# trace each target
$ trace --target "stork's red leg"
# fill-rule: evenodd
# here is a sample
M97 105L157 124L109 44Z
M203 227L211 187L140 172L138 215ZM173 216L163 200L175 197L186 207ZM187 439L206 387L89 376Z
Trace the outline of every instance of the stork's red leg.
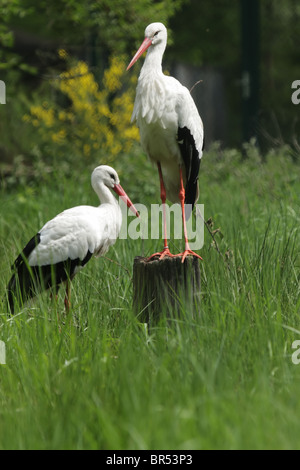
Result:
M190 249L187 234L184 203L185 201L185 190L183 182L182 170L180 166L180 186L179 197L181 206L183 226L185 242L185 248L184 252L175 255L170 253L168 245L167 237L166 216L165 204L166 200L166 192L163 179L160 162L157 163L160 180L161 194L161 198L163 206L164 235L164 248L162 252L155 253L148 258L148 261L158 255L160 260L166 256L175 257L182 256L182 264L188 254L189 255L196 256L202 260L201 256L197 254Z
M190 249L187 234L187 232L185 214L185 209L184 205L185 199L185 190L183 182L182 172L182 168L180 166L180 187L179 196L182 212L182 217L184 234L185 242L185 248L184 252L177 255L175 256L182 256L182 263L183 263L187 255L190 255L195 256L201 259L202 260L201 256L200 256L194 252Z
M165 205L166 201L166 193L162 172L160 162L157 162L158 169L160 181L160 187L161 191L160 195L162 203L163 213L164 236L164 248L162 252L159 252L155 253L148 258L148 261L155 257L155 256L159 256L159 260L167 256L171 257L175 256L170 252L168 245L167 235L166 214L166 209Z
M64 302L66 313L68 313L70 309L71 304L70 300L71 290L69 278L66 282L66 290Z

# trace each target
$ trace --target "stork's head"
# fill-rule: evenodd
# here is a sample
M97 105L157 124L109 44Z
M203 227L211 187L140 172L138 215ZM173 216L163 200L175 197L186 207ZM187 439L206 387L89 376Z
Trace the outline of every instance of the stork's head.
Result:
M145 38L143 42L129 64L126 70L129 70L132 66L147 49L151 46L155 47L156 46L161 45L162 49L162 54L166 46L167 40L167 29L163 24L159 22L155 22L148 25L145 30Z
M92 186L97 194L99 195L100 199L103 194L103 185L112 190L118 195L119 195L135 215L139 217L139 214L128 196L120 184L120 181L117 172L111 167L107 165L101 165L94 169L92 173L91 180Z
M167 30L165 26L161 23L160 22L156 22L148 25L145 30L145 39L148 38L153 46L161 42L166 42L167 38Z
M101 165L94 169L94 170L92 174L92 185L93 187L98 184L103 184L109 188L114 189L115 184L119 184L119 178L117 173L112 167L105 165Z

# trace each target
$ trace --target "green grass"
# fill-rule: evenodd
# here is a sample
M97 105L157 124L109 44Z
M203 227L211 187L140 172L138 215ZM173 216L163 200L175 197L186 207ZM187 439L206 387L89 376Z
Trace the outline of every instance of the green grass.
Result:
M132 314L132 266L135 255L149 254L161 246L157 241L119 240L104 259L94 259L74 280L72 292L72 310L64 317L62 293L56 305L46 292L12 318L7 317L3 302L0 323L0 339L6 343L6 365L0 366L0 449L299 449L300 366L292 363L292 342L300 337L300 291L299 282L300 252L299 221L300 167L290 161L286 148L272 153L262 162L255 149L247 148L249 160L240 164L238 151L228 151L223 154L213 148L204 158L200 181L200 202L205 204L205 218L212 217L218 245L225 259L225 263L214 247L210 235L205 231L205 245L200 253L204 260L201 264L202 287L199 317L191 320L188 313L166 325L164 320L149 331ZM1 192L0 257L1 262L0 294L3 298L9 275L9 267L18 251L44 222L66 207L83 203L96 203L90 184L89 168L86 174L75 175L62 183L55 177L45 183L20 186ZM140 176L132 171L129 179L123 170L122 184L134 202L157 203L159 193L151 194L151 188L143 197L143 189L149 181L135 183ZM159 183L156 174L140 156L140 165L148 175L153 175L153 187Z

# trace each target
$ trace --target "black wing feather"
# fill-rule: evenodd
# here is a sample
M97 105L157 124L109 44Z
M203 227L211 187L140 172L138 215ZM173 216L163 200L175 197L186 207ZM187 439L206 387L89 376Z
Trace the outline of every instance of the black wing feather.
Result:
M28 259L29 255L40 242L40 235L39 233L31 239L23 250L19 255L12 266L13 274L7 286L9 307L12 314L14 313L16 302L23 303L33 297L38 293L49 288L54 288L57 290L61 283L73 277L77 267L85 265L93 255L89 250L83 261L78 258L71 260L71 258L53 265L35 266L29 266Z
M200 162L199 153L196 147L194 138L190 131L186 126L182 128L178 128L178 143L183 161L185 166L186 174L185 198L186 210L186 218L188 218L193 208L197 198L198 190L198 177L200 166Z

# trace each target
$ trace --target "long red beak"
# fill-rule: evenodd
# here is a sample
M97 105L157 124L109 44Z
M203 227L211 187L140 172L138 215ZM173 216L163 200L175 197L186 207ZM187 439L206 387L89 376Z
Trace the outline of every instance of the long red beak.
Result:
M137 210L134 206L130 199L120 184L115 184L113 188L113 189L122 199L127 205L130 210L138 217L140 216Z
M152 43L152 41L151 39L146 37L136 53L129 64L126 70L128 71L132 66L139 58L149 47Z

